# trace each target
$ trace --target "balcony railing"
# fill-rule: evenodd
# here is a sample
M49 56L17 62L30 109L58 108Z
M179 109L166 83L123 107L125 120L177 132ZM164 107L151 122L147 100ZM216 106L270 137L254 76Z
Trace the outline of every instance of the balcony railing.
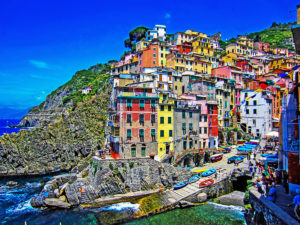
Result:
M154 93L138 92L119 92L121 93L117 96L120 97L131 97L135 98L133 97L140 98L158 98L158 94Z

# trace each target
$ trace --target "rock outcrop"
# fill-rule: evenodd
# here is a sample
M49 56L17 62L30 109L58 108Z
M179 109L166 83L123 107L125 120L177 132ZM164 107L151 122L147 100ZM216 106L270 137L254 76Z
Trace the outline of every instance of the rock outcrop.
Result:
M69 171L77 165L82 165L77 167L82 169L88 165L87 161L83 163L90 158L96 150L100 150L103 144L105 135L105 130L106 116L110 102L110 86L106 79L101 88L97 90L98 95L93 96L93 98L88 101L78 104L76 108L65 108L61 114L51 120L45 120L43 123L39 122L39 126L35 128L27 130L20 130L18 133L6 134L0 137L0 175L10 176L11 175L36 175L59 171ZM55 107L55 97L52 103L47 107Z
M244 206L245 192L235 191L231 193L230 194L224 195L218 198L218 199L220 202L220 204L227 205Z
M134 198L141 195L141 191L145 195L149 192L157 190L161 187L171 187L175 184L184 180L188 180L193 175L192 172L187 169L174 167L168 164L158 162L151 159L111 160L101 160L94 156L90 164L88 176L84 177L73 175L59 176L48 182L39 196L33 198L31 202L33 207L43 207L48 205L44 203L46 198L56 198L58 199L62 196L66 196L66 202L74 206L83 205L91 207L96 207L103 206L103 202L107 202L111 203L114 199L113 196L116 196L115 200L121 201L122 197L129 193L134 193L127 196ZM58 204L56 207L60 207Z

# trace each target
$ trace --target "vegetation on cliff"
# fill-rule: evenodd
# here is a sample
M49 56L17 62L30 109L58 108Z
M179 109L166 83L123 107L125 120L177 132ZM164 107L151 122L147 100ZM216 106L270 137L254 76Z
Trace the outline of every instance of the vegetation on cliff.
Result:
M254 41L259 41L269 43L274 47L278 47L287 48L291 50L295 50L293 46L285 43L284 41L287 39L292 37L291 26L297 24L295 23L288 23L278 24L274 22L271 27L261 31L248 34L247 36L250 38L254 39Z

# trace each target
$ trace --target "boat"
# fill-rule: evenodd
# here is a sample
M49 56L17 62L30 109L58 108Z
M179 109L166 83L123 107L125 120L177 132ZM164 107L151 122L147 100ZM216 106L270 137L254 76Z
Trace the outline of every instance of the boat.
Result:
M237 144L243 144L247 141L243 140L239 140L238 139Z
M231 149L227 148L225 148L219 147L218 150L224 153L230 153L231 151Z
M207 171L209 169L199 169L197 170L193 170L190 172L197 173L201 173Z
M202 177L210 176L211 175L215 173L216 171L216 170L212 168L202 173Z
M182 182L181 182L175 185L174 184L174 188L173 186L174 190L176 190L184 187L188 184L190 183L188 181L184 181Z
M223 156L223 154L216 154L211 156L211 160L212 162L216 162L222 160Z
M214 181L213 179L208 179L206 180L205 180L199 183L199 187L206 187L211 185L215 182Z
M196 175L194 176L189 179L189 183L193 183L199 180L201 177L200 175Z

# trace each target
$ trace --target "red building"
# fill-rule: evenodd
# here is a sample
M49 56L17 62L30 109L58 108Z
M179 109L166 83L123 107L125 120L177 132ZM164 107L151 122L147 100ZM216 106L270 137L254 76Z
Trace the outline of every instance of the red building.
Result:
M192 49L192 44L187 42L184 43L180 45L177 45L177 50L178 48L179 53L187 53L191 52L193 48Z
M269 43L259 42L255 42L254 44L254 48L260 51L269 52L270 50L270 45Z
M150 44L142 51L138 52L138 63L139 71L142 72L144 67L158 67L159 65L159 45L157 44Z
M113 158L129 158L153 156L157 154L157 121L158 95L154 93L152 88L141 88L131 87L129 88L123 88L124 90L120 92L117 98L117 114L118 122L114 124L114 127L119 126L118 133L112 132L111 137L111 154Z
M208 130L209 148L213 146L217 146L218 144L218 106L216 102L213 102L207 101L208 122Z
M248 60L240 60L236 62L236 66L242 69L240 70L244 72L245 71L252 72L253 70L252 66L249 62Z

